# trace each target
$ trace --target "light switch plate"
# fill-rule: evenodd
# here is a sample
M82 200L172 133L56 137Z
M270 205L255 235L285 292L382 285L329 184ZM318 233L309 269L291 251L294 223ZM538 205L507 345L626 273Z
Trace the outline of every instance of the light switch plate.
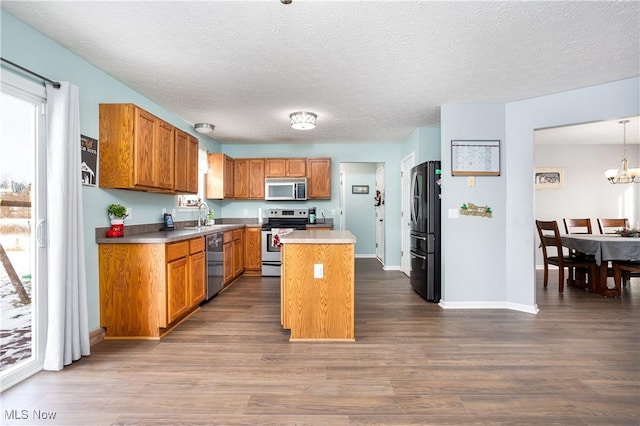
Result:
M475 185L475 177L471 176L467 177L467 186L470 187L474 187Z
M314 278L319 279L323 278L323 264L314 264Z
M458 209L453 208L448 210L448 217L451 219L456 219L459 217L459 213Z

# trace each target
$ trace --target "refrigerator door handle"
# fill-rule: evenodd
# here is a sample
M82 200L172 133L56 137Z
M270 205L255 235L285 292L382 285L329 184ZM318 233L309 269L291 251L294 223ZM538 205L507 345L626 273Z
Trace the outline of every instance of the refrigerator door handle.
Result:
M412 257L420 258L420 259L424 260L428 259L425 256L419 255L413 252L410 253Z
M418 239L417 240L427 241L427 238L426 237L422 237L416 236L412 234L411 233L410 238Z

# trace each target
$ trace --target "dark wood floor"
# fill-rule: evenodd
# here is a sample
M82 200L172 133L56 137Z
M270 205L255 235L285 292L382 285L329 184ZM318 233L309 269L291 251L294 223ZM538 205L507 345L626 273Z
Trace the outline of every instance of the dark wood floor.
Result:
M538 315L506 310L444 310L419 298L410 288L408 280L401 272L384 272L376 260L357 259L356 286L356 343L290 343L279 322L279 280L275 278L244 278L211 301L163 341L106 341L92 347L92 355L58 372L42 372L2 394L2 424L124 425L207 424L418 425L502 424L589 425L631 425L640 423L640 282L636 277L621 298L607 299L571 287L560 296L554 283L546 292L539 281L537 287ZM7 420L7 410L28 410L29 420ZM34 412L55 412L55 420L34 420Z

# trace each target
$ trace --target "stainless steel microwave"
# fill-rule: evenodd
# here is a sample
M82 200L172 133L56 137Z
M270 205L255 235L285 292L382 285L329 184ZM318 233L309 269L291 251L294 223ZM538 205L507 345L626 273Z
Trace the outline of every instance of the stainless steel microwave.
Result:
M288 201L307 200L307 178L265 178L265 200L270 201Z

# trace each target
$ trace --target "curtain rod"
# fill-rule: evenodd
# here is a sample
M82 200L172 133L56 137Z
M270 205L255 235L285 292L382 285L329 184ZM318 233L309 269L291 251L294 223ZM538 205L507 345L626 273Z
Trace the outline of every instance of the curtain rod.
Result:
M1 61L21 70L31 75L41 79L46 82L52 84L54 88L58 89L62 86L59 82L51 80L45 77L30 70L10 61L4 58L0 57Z

